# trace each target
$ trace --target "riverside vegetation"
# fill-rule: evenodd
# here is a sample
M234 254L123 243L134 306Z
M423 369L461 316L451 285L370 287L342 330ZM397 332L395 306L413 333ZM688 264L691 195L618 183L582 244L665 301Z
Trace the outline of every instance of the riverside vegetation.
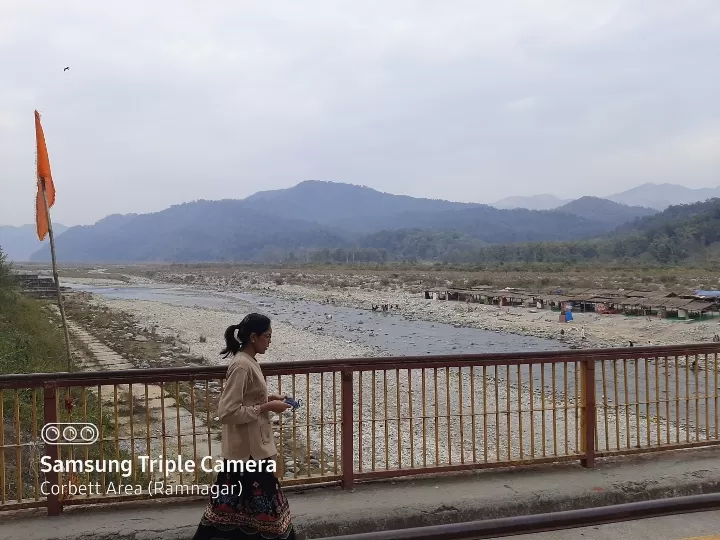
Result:
M19 294L11 278L10 267L0 246L0 373L21 373L66 371L67 363L63 335L57 324L50 319L50 313L41 302L27 298Z

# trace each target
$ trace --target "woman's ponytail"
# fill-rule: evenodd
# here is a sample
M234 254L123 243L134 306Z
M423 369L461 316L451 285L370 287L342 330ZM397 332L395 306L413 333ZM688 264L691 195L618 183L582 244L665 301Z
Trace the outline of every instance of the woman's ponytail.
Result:
M236 333L239 329L240 325L230 325L225 331L224 335L226 346L220 353L225 358L235 355L241 348L241 344L236 337Z

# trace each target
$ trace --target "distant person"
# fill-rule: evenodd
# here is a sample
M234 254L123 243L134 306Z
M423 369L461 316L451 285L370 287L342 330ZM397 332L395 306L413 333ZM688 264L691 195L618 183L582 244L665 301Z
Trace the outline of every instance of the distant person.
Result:
M226 381L218 405L218 414L222 427L222 451L226 466L225 471L218 474L215 484L219 496L212 496L202 517L194 538L196 540L295 539L289 508L275 473L267 468L267 460L279 459L268 412L281 413L291 406L284 401L284 396L268 395L264 377L255 355L265 353L271 342L271 320L264 315L253 313L246 316L240 324L228 327L225 332L226 347L221 353L226 358L232 355L233 359L228 366ZM256 461L254 471L233 469L226 460ZM261 467L259 460L266 460Z

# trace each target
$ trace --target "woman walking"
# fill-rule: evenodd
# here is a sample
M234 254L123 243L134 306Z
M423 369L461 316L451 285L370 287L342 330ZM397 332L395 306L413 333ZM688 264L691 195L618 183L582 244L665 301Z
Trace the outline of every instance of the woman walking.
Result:
M281 413L290 407L284 401L284 396L268 395L264 377L255 356L265 353L271 342L271 320L263 315L254 313L246 316L240 324L228 327L225 332L226 347L221 353L226 358L232 355L233 359L229 364L225 383L218 407L218 414L222 427L222 451L226 466L224 471L218 474L214 488L218 494L211 497L193 540L295 539L289 508L273 468L268 467L268 461L275 461L278 457L268 412ZM233 466L227 460L240 460L246 464L252 460L254 468Z

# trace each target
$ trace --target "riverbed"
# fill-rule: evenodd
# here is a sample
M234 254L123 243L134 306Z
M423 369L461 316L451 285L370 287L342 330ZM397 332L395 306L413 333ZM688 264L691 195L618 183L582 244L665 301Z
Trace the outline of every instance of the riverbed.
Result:
M130 312L147 322L169 330L187 340L212 363L221 364L228 361L219 357L224 329L252 311L268 314L274 321L273 345L265 361L384 356L409 356L566 350L570 347L556 340L498 332L428 320L396 311L380 312L296 298L283 298L255 293L203 289L165 284L146 284L139 286L119 286L65 282L72 288L101 296L109 307ZM648 409L643 404L649 401L665 401L673 387L698 389L704 394L707 371L673 370L674 366L630 362L626 364L629 385L625 386L623 370L616 374L608 362L606 384L597 376L597 402L607 404L607 414L598 412L599 444L608 441L610 448L637 444L637 438L679 441L688 436L684 427L707 425L706 408L690 401L678 412L672 404ZM463 390L447 387L448 410L459 408L462 395L469 396L474 387L474 399L486 401L485 392L492 403L485 403L488 411L520 406L529 423L540 421L535 416L555 400L558 410L570 411L570 421L565 417L564 425L547 411L539 414L559 430L553 437L577 433L574 425L579 397L579 377L574 364L546 365L508 369L478 368L472 373L448 375L456 378ZM517 441L502 443L499 424L490 430L496 433L493 452L518 451ZM317 402L318 385L301 385L297 389L300 395L308 394L308 403ZM362 404L368 418L373 414L369 381L362 380L367 399ZM420 371L412 373L413 388L420 388ZM635 368L644 379L637 386L633 385ZM554 442L536 433L539 444ZM411 381L398 380L399 387L410 388ZM619 401L639 405L615 408ZM714 428L714 417L711 412L708 428ZM441 382L438 391L442 397L446 385ZM412 407L416 410L423 405L418 400ZM527 413L528 407L535 408L536 413ZM448 442L448 453L455 443ZM659 419L649 423L649 416ZM656 387L662 395L655 397ZM669 382L668 389L661 383ZM509 424L503 430L511 430Z
M291 300L257 294L230 292L214 292L183 287L157 285L137 287L120 287L100 286L66 283L73 289L100 295L108 299L145 301L156 302L181 307L218 310L237 314L237 323L248 311L257 311L283 323L305 331L330 335L348 341L373 347L387 355L397 356L545 351L568 349L567 345L555 340L497 332L411 318L396 312L363 310L304 300Z

